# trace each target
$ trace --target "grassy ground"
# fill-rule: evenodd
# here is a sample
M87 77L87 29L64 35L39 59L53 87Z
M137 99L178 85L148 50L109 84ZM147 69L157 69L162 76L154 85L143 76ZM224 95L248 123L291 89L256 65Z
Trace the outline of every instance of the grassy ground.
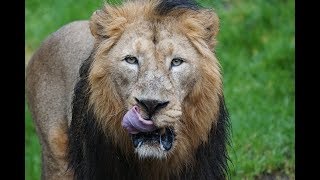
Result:
M276 174L294 179L295 163L294 105L295 101L294 97L295 61L294 53L295 47L294 10L294 0L288 0L218 0L214 1L203 0L199 3L206 7L214 7L221 18L221 29L218 37L219 43L216 51L223 67L225 97L232 121L232 148L229 149L232 162L231 166L231 179L255 179L264 174ZM38 0L27 0L26 5L26 60L28 60L31 54L39 45L44 38L64 24L74 20L83 19L88 19L94 10L98 8L103 4L102 0L91 1L55 0L42 1ZM40 179L40 147L29 112L26 105L26 150L25 155L26 179Z

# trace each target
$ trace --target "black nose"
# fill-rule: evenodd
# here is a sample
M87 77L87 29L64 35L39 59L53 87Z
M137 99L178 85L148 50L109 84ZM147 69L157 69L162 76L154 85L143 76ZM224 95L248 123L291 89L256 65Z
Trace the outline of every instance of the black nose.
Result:
M168 105L169 101L162 101L151 99L139 99L135 98L135 99L139 105L145 109L148 113L149 116L152 116L156 111L166 107Z

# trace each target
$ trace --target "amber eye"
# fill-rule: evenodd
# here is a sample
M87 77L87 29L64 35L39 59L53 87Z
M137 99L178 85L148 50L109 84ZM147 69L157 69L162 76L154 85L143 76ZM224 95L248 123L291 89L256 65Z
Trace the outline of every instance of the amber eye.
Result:
M171 61L171 65L172 67L181 65L184 61L182 60L184 59L179 58L175 58Z
M136 57L132 56L126 56L124 59L127 63L132 64L138 64L138 59Z

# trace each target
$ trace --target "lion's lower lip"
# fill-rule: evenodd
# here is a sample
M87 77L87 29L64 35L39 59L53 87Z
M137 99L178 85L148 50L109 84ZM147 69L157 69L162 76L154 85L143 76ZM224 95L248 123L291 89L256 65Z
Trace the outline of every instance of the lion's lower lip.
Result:
M145 143L158 143L163 150L168 151L170 150L174 141L174 135L175 137L173 130L170 128L165 128L165 130L161 135L161 129L156 129L155 131L149 132L141 132L137 134L132 134L132 141L135 148L139 148L141 146Z

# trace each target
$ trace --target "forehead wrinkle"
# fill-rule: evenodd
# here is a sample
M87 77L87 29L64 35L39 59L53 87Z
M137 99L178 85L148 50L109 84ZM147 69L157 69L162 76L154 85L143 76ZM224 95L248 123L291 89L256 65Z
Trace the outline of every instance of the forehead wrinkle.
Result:
M141 54L141 50L142 42L141 43L140 39L137 39L133 45L134 50L138 53L136 54Z
M151 39L148 39L144 37L140 37L135 40L134 41L132 45L134 50L137 54L144 55L146 55L152 53L154 50L155 49L154 44L153 44Z
M156 47L156 51L163 56L162 59L163 59L168 56L172 56L175 48L174 44L171 39L166 39L161 41L160 41L158 45Z
M153 29L154 29L152 23L143 19L139 19L137 20L129 25L128 24L127 31L131 39L136 39L133 44L133 46L134 50L138 53L144 53L149 49L152 47L154 36L155 33Z

